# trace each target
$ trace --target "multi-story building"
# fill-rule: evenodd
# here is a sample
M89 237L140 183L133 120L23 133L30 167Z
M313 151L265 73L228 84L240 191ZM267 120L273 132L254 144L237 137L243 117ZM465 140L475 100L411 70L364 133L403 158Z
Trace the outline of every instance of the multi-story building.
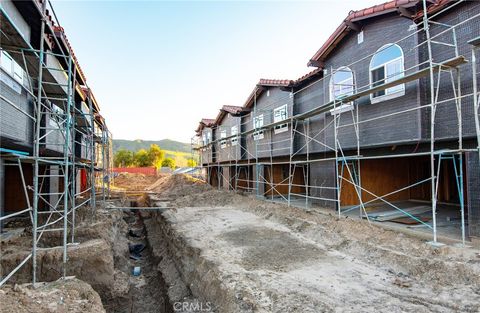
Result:
M45 230L59 228L69 233L68 242L74 242L75 212L82 205L95 205L96 190L95 185L96 176L101 176L100 182L108 182L107 173L109 158L110 135L98 104L63 29L54 17L52 5L46 0L18 1L4 0L0 6L0 207L0 222L3 232L11 219L25 217L33 226L33 248L31 256L35 268L36 246L42 242L35 239ZM63 243L65 254L67 242Z
M369 219L385 219L379 212L400 214L398 222L412 221L432 231L436 242L438 225L455 220L444 234L455 233L463 238L480 236L480 200L478 190L480 183L478 139L480 129L478 121L478 84L473 84L480 68L473 58L480 33L480 3L469 1L441 1L396 0L359 11L352 11L308 62L317 69L297 80L261 80L249 97L239 117L241 125L234 142L241 142L241 159L223 158L214 162L203 158L201 164L213 172L221 167L242 168L246 175L236 172L227 179L246 180L247 189L260 196L297 205L318 206L334 209L340 214L356 214ZM203 149L221 150L229 139L228 135L203 144ZM224 121L217 119L208 129L222 129ZM236 182L220 187L235 189Z

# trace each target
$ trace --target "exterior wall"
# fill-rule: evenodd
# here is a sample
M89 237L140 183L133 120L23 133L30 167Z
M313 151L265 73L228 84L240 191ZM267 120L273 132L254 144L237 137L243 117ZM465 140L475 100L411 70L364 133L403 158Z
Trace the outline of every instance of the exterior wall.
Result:
M476 152L467 152L466 155L466 183L465 187L467 198L468 226L468 231L470 236L474 236L480 239L480 169L479 154Z
M254 140L252 133L248 134L244 140L246 149L246 153L243 154L244 158L249 159L266 157L286 155L290 154L290 125L287 131L276 134L273 129L268 129L264 130L264 139ZM273 110L283 105L287 104L287 108L289 117L292 115L293 99L290 95L290 91L284 91L277 87L272 87L267 89L270 92L264 91L256 100L256 106L248 116L244 117L242 122L244 127L243 131L249 131L254 128L253 121L253 117L263 114L263 123L266 125L273 123Z
M217 155L217 162L222 162L239 160L241 155L240 138L239 138L236 145L232 145L232 140L230 139L226 140L226 147L222 148L220 142L217 142L217 148L218 146ZM231 116L230 114L226 114L221 123L215 130L217 140L221 140L221 132L226 130L226 135L227 137L231 136L231 127L236 126L238 127L238 132L240 132L240 124L241 118L239 117Z
M201 154L201 160L202 164L208 164L212 162L213 161L212 152L213 151L212 146L207 146L209 147L202 148L200 152ZM202 146L206 144L203 140L204 136L206 137L204 138L208 138L208 134L210 134L210 138L212 138L212 129L209 127L205 127L202 129L201 138Z
M33 120L29 117L15 108L4 100L5 99L0 98L0 132L1 146L5 148L9 147L14 148L18 145L25 147L31 148L33 141ZM0 88L3 96L16 106L22 110L33 116L33 107L30 103L30 97L20 84L3 70L0 67ZM13 146L8 144L10 143L15 145Z
M44 130L44 134L46 134L44 141L44 148L56 152L63 153L64 149L65 137L65 123L61 124L61 120L65 119L65 116L61 114L57 115L49 112L45 114L45 123L44 125L47 129ZM74 136L72 130L68 136ZM70 147L72 142L72 137L68 140L70 141ZM60 119L57 123L57 116Z
M311 152L322 152L332 150L325 147L326 132L324 131L326 114L324 113L309 118L304 121L298 121L296 128L296 130L301 133L295 133L295 150L300 154L305 154L307 151L307 147L306 145L307 141L306 135L315 139L308 142L308 151ZM296 115L307 112L329 101L328 96L328 84L325 84L325 80L320 79L296 91L294 97L294 114Z
M2 0L1 3L0 7L7 15L12 22L17 28L21 35L25 40L26 42L30 42L31 32L31 30L29 26L23 18L11 0Z
M370 68L371 55L386 44L394 43L413 33L415 29L409 29L414 23L409 19L394 14L372 19L363 27L364 41L358 45L356 33L352 33L342 40L342 44L334 50L330 57L325 62L325 67L330 74L332 69L337 69L343 66L349 66L353 73L356 88L368 86L370 82ZM420 137L420 113L418 109L408 112L363 123L359 125L360 145L364 147L413 142L417 142ZM405 84L405 95L375 103L371 101L369 96L363 97L356 101L358 112L353 111L354 115L358 113L359 119L361 121L405 110L410 108L419 107L419 94L418 81L413 81ZM343 149L356 148L356 138L354 126L341 127L352 123L351 112L342 113L339 123L340 127L338 132L339 142ZM404 70L413 67L418 63L417 49L413 49L417 43L416 34L396 43L402 48L404 56ZM334 147L334 129L332 124L326 131L326 144ZM328 113L324 124L329 124L334 118ZM329 76L324 84L329 83Z
M5 162L4 160L0 158L0 216L4 216L4 209L5 211L4 203L5 201L4 200L5 172ZM3 227L4 221L0 221L0 232L2 231Z
M327 200L328 199L336 199L336 190L334 189L336 186L336 163L333 159L333 161L324 161L312 163L309 166L309 183L311 187L308 194L312 197L312 203L319 205L323 207L332 208L336 208L336 202Z
M458 125L456 105L455 101L444 101L453 97L454 92L449 71L441 74L438 100L443 102L437 105L435 119L435 138L441 140L448 139L453 140L458 139ZM480 19L475 18L455 28L456 37L459 55L463 55L469 60L471 57L471 45L468 44L469 41L480 36ZM463 4L457 5L455 8L438 17L436 21L450 25L454 25L466 20L480 13L480 2L474 1L467 1ZM462 98L462 119L463 136L468 137L475 136L475 127L473 109L473 97L470 96ZM473 93L472 74L472 66L470 62L459 67L461 82L461 95L467 95ZM436 62L441 62L455 57L455 52L453 48L444 45L432 44L432 54ZM451 44L453 43L453 33L443 26L432 24L431 29L431 37L436 36L434 40ZM422 80L422 100L424 104L430 104L430 81L427 77ZM429 110L424 110L423 117L423 137L428 140L430 137L430 114ZM424 49L421 55L421 60L426 60L428 57L428 52ZM435 35L441 32L446 32L438 37ZM480 64L475 71L480 73ZM425 40L424 34L420 40ZM438 75L435 75L435 79L438 79Z
M66 69L63 68L56 56L52 55L50 51L46 55L46 66L49 68L48 71L53 77L55 80L57 84L61 85L60 87L62 88L66 95L67 91L67 86L68 80L66 76L67 74L68 76L68 68Z

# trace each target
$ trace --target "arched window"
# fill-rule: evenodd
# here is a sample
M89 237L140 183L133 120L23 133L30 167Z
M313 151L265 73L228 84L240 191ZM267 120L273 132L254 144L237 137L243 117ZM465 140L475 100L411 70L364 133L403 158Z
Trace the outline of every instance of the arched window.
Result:
M346 67L341 67L335 71L332 76L330 80L330 101L338 100L346 96L353 94L354 90L354 80L353 73L350 68Z
M398 79L404 76L404 58L402 49L397 44L387 44L379 49L376 54L372 58L370 64L370 79L372 87L384 84ZM400 84L383 90L380 90L371 95L372 99L404 92L404 84Z

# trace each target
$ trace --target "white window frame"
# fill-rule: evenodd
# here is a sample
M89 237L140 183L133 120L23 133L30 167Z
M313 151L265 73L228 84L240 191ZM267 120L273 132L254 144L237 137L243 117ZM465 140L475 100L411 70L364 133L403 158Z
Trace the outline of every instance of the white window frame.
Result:
M273 110L273 122L276 123L288 119L288 106L289 105L285 104L279 107L278 107ZM288 131L288 123L285 123L274 126L274 133L276 134ZM285 112L284 117L282 117L281 111Z
M231 144L232 146L236 146L238 143L238 125L237 127L236 125L231 127L231 136L235 136L231 138Z
M360 44L364 42L364 33L362 29L357 35L357 44Z
M259 114L261 115L254 116L253 121L253 126L255 130L253 134L253 139L256 141L264 138L264 132L262 128L264 124L264 118L263 114Z
M5 51L1 51L1 57L0 55L1 61L1 67L13 78L18 82L23 85L24 83L24 72L22 67L14 60L12 56ZM8 67L5 63L5 59L9 59L9 65Z
M385 45L378 49L376 53L372 57L370 62L369 71L370 86L373 87L374 82L372 73L373 71L383 67L384 69L384 83L391 81L396 80L404 76L404 54L403 50L399 45L390 43ZM395 46L401 51L401 56L382 64L372 68L372 63L375 55L390 46ZM395 98L405 95L405 84L403 83L396 86L389 88L385 89L385 94L380 96L375 96L371 92L370 97L371 103L376 103ZM400 65L401 71L396 75L389 74L387 70L387 65L394 63L400 61Z
M51 111L49 115L49 126L50 126L54 129L58 129L62 128L61 126L65 121L65 113L63 109L54 104L52 104Z
M221 130L220 134L220 138L223 140L220 140L220 146L222 149L227 147L227 141L226 139L222 139L222 138L226 138L227 136L227 130L225 129L223 130Z
M343 66L339 68L338 68L332 75L330 79L329 86L329 93L330 101L334 101L335 99L340 101L344 96L352 95L355 91L355 83L354 74L352 70L348 67L347 66ZM341 84L349 81L350 79L351 81L352 88L351 92L339 95L338 97L335 97L334 85L341 85ZM351 78L346 79L342 81L336 82L334 82L334 77L336 73L340 71L345 71L343 70L348 70L351 74Z
M331 76L329 84L329 95L330 101L338 100L340 103L342 98L346 96L351 95L355 92L355 77L354 73L350 68L346 66L342 66L337 69ZM339 114L353 110L353 102L349 102L347 103L343 103L329 111L333 115ZM340 85L345 83L351 81L351 85L352 89L351 91L344 94L341 94L336 97L335 94L335 90L334 85ZM334 81L335 74L340 71L347 71L351 74L350 78L337 82Z

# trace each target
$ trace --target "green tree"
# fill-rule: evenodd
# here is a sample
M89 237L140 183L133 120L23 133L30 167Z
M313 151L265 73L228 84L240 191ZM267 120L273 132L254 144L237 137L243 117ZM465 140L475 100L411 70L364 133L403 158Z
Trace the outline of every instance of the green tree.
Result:
M148 167L152 165L152 163L148 153L147 150L143 149L141 149L137 151L134 156L134 162L136 166L143 167Z
M161 150L159 146L155 144L151 144L149 149L148 152L149 157L151 162L151 165L155 166L157 169L162 166L161 165L165 157L165 152L162 150Z
M171 169L175 169L176 165L175 164L175 160L171 158L165 158L162 162L162 167L170 167Z
M114 163L115 167L129 167L133 165L134 161L134 157L133 152L130 151L125 149L120 149L115 153L114 158Z
M197 163L196 160L195 160L191 158L190 158L188 159L187 160L187 166L190 167L196 167Z

